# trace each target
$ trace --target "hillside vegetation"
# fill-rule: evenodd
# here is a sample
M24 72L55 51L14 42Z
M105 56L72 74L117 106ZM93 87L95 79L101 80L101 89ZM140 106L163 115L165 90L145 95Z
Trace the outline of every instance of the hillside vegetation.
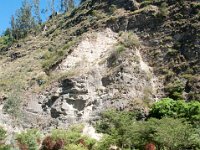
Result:
M200 46L200 2L196 0L116 0L83 0L77 8L71 6L69 10L63 6L63 13L53 13L46 22L41 23L39 17L24 30L20 30L22 24L16 24L20 27L8 29L0 38L0 150L18 149L23 150L103 150L113 150L117 149L128 150L144 149L149 150L196 150L200 149ZM29 22L35 20L30 15ZM27 8L24 2L22 7Z

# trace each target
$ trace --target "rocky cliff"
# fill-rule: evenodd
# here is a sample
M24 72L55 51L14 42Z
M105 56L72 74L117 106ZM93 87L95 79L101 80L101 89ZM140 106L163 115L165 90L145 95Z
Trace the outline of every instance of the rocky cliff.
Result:
M166 1L142 1L122 0L102 1L93 0L84 2L77 9L73 10L71 14L63 15L57 15L45 23L47 29L36 35L31 34L26 38L15 43L2 52L0 58L0 87L1 105L0 109L1 113L8 108L7 111L11 116L6 115L1 115L0 122L8 127L19 125L22 128L26 128L35 127L47 130L50 128L61 127L65 127L74 123L90 123L98 119L99 113L107 109L130 110L137 110L141 111L144 118L148 111L148 106L163 97L170 97L175 99L196 100L200 100L200 95L199 91L200 87L199 69L200 65L199 12L200 5L198 1L184 1L182 2L170 0ZM13 125L12 121L8 121L8 118L17 122Z

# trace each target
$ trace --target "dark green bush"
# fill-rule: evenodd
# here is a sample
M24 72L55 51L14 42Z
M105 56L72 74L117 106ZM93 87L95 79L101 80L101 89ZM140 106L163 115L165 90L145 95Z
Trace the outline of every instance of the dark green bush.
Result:
M97 149L102 150L109 149L110 145L115 145L120 148L125 149L139 149L143 150L146 144L152 143L159 149L173 150L188 149L198 149L200 145L200 141L199 140L200 136L200 132L196 132L200 128L195 128L189 123L184 120L186 119L162 118L161 119L151 118L146 121L136 121L130 113L126 112L109 111L102 114L102 119L98 122L97 126L97 130L104 133L105 135L101 141L97 143ZM167 112L161 112L164 113L169 113Z
M124 112L119 112L112 110L111 110L103 113L102 114L102 118L96 125L96 129L98 130L96 131L109 135L104 137L106 138L102 140L98 145L99 149L108 149L110 145L114 144L120 147L130 147L132 143L130 138L132 130L132 127L134 127L135 118L136 114L132 112L128 112L122 111Z
M180 100L184 99L183 97L184 85L181 81L177 80L173 81L175 82L170 83L165 87L165 91L167 92L169 97L176 100Z

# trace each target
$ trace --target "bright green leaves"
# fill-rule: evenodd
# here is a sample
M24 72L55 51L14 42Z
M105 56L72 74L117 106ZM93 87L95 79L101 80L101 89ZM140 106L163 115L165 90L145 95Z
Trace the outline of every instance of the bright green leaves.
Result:
M191 122L192 123L198 123L200 120L200 103L196 101L189 102L181 101L174 101L173 99L167 98L163 98L165 99L162 99L158 102L153 105L150 111L150 115L148 116L152 117L159 118L159 119L163 117L183 118L184 118Z

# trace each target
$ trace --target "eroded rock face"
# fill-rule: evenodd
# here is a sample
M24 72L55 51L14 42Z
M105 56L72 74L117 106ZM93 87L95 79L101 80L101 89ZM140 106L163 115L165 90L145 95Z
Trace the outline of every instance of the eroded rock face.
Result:
M95 34L86 35L86 37L77 47L60 65L56 70L56 74L74 71L74 76L67 77L50 89L36 98L43 111L38 113L47 118L46 121L50 123L50 125L64 127L74 123L90 122L98 119L100 112L106 109L116 109L121 110L135 108L146 109L143 102L150 103L157 99L156 95L160 95L157 93L163 93L159 90L162 89L161 82L153 75L153 70L143 59L140 53L142 47L129 49L128 47L122 52L116 54L115 46L118 42L118 36L108 28L106 31L94 33ZM81 65L74 65L79 64Z

